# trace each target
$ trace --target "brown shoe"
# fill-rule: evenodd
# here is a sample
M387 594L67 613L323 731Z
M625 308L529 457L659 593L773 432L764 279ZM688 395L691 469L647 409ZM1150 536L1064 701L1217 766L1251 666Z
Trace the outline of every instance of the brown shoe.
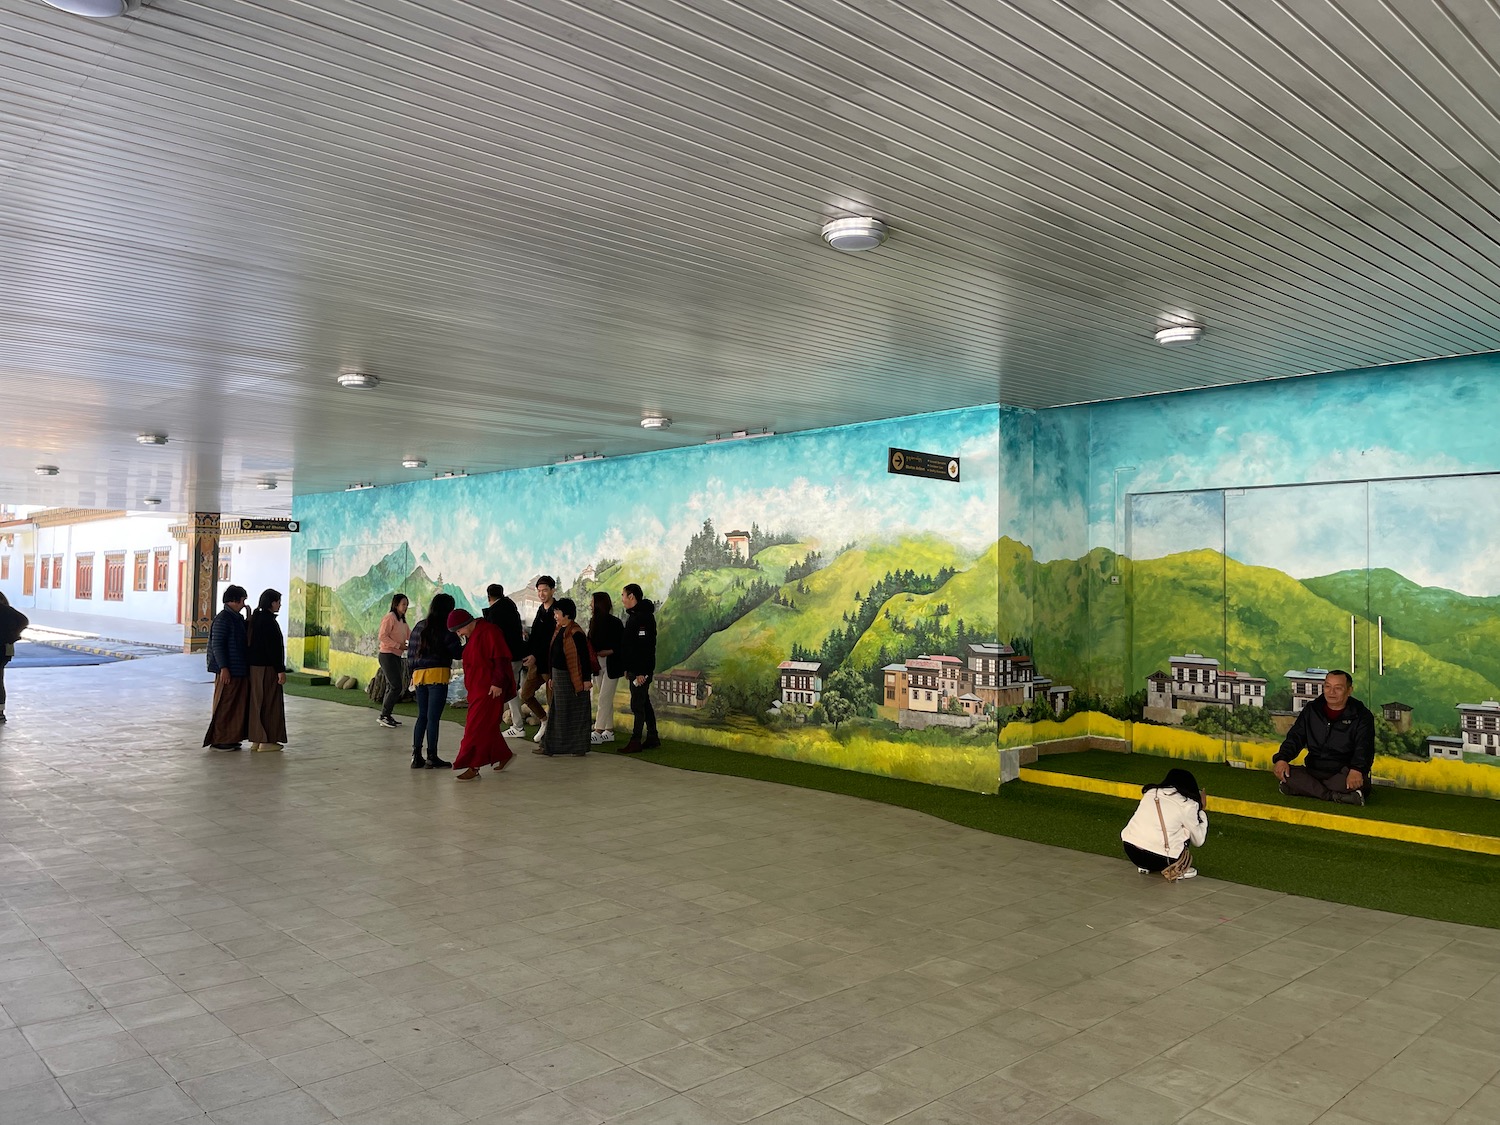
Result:
M617 751L623 754L639 753L645 748L637 739L633 738L626 744Z

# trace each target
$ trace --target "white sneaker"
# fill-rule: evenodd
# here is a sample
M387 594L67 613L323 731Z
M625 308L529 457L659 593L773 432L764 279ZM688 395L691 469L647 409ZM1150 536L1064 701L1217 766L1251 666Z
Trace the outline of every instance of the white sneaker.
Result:
M524 729L513 725L503 732L504 737L509 738L526 738L526 733Z
M547 724L544 720L541 724L536 734L533 739L534 742L538 744L542 743L547 729Z
M1195 877L1199 874L1198 873L1195 868L1190 867L1178 876L1178 881Z
M1137 867L1138 873L1143 874L1148 874L1150 873L1149 869Z
M603 732L595 730L590 733L590 745L600 745L603 741Z
M611 729L607 729L600 732L600 744L613 743L616 739L615 732Z

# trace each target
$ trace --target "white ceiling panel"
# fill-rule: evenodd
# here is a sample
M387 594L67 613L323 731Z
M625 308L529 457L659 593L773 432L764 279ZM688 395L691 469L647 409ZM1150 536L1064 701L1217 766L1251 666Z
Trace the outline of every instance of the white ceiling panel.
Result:
M130 507L155 494L171 509L278 510L297 492L412 479L402 456L474 472L691 444L739 428L785 431L997 401L1036 407L1500 348L1500 130L1495 111L1500 18L1492 4L1426 0L954 0L487 0L483 2L156 0L125 19L88 22L29 0L0 1L0 501ZM818 226L846 214L877 214L892 227L891 241L868 256L837 255L820 245ZM1207 326L1201 345L1167 352L1149 340L1157 323L1180 317ZM378 392L340 392L335 376L350 367L381 376ZM673 416L671 431L642 432L643 411ZM165 449L135 444L143 429L172 435Z

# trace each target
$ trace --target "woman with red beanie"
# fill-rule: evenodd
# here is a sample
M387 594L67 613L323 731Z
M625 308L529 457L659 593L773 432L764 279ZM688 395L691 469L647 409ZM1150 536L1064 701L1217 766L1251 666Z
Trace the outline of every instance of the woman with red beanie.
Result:
M501 732L506 704L517 692L510 651L499 627L484 619L476 619L465 610L455 609L448 615L447 628L464 640L462 663L466 693L469 703L460 750L453 762L453 768L462 770L457 781L478 780L482 766L491 765L497 770L503 769L514 757Z

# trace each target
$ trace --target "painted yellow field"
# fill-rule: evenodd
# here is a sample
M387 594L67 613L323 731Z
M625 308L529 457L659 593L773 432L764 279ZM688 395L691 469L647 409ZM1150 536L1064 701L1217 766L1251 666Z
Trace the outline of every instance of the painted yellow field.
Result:
M998 758L990 748L933 746L896 742L854 731L837 738L831 729L818 727L771 731L752 724L717 726L683 723L664 719L659 726L662 737L738 751L977 792L995 792L998 787Z

